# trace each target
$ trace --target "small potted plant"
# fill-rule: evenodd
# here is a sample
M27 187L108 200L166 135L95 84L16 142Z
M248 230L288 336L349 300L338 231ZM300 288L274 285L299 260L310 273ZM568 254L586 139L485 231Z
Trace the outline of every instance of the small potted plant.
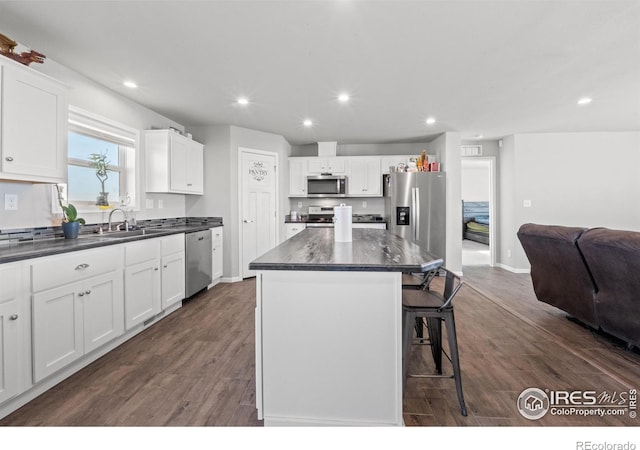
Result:
M85 219L78 217L78 213L76 207L70 203L66 206L63 205L62 200L62 196L60 191L60 187L56 184L56 188L58 192L58 201L63 213L62 224L62 228L63 234L66 239L74 239L78 236L80 224L85 224Z
M90 166L96 170L96 176L99 180L101 184L101 191L97 197L96 204L99 208L104 209L109 207L108 195L109 193L105 191L105 182L108 178L108 174L111 170L109 166L110 161L108 161L107 157L106 153L92 153L90 156Z

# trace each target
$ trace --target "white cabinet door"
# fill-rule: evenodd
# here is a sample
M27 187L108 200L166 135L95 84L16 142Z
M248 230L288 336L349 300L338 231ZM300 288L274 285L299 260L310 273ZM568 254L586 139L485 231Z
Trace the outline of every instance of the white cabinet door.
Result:
M67 122L68 110L66 89L59 83L31 69L22 67L10 61L0 61L1 79L1 95L0 147L2 156L0 178L27 181L66 182L67 170Z
M130 266L125 268L125 327L128 330L159 313L161 310L160 259L154 259Z
M212 229L212 244L213 248L212 257L212 284L217 284L223 275L223 227L217 227Z
M350 158L348 164L349 168L348 177L348 196L373 197L382 196L382 176L380 168L380 158L376 157L366 157L364 158Z
M346 173L346 169L345 158L339 157L334 158L307 158L307 170L309 174L313 174L315 175L325 173L338 174L342 174Z
M162 257L161 292L161 303L163 310L185 298L185 252L180 252Z
M33 294L33 359L34 381L37 382L79 358L84 354L83 343L83 320L82 305L79 294L84 294L84 288L81 281L38 293Z
M173 191L183 191L187 190L187 157L189 150L187 142L176 135L169 134L170 156L170 189Z
M81 297L83 303L84 345L84 352L87 353L99 347L124 333L124 315L123 284L122 271L117 271L87 280L83 284L84 290Z
M286 223L285 226L285 238L288 239L299 233L305 229L305 224L303 223Z
M186 175L186 190L194 194L203 194L204 190L203 173L204 175L204 151L202 145L194 141L189 141L188 151L186 157L186 166L187 170Z
M307 158L289 158L289 197L306 197L307 193Z
M21 338L26 317L21 317L20 304L24 299L21 283L21 266L17 264L6 264L0 266L0 314L0 403L20 393L21 389ZM26 359L29 355L24 355Z

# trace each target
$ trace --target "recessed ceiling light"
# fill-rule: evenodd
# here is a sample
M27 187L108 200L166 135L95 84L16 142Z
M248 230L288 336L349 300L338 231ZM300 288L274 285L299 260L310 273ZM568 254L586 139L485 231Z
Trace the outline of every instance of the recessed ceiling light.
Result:
M241 105L246 105L250 102L249 101L246 97L241 97L237 99L237 103Z
M306 127L310 127L314 124L313 123L310 119L306 119L303 121L303 125Z
M427 125L431 125L435 124L436 121L435 118L431 117L426 119L426 123Z
M344 93L343 93L338 96L338 100L343 103L344 103L348 102L350 98L348 94Z
M592 98L586 97L579 99L577 102L578 105L586 105L592 102Z
M127 80L123 82L123 85L129 88L131 88L133 89L138 87L136 83L132 81L128 80Z

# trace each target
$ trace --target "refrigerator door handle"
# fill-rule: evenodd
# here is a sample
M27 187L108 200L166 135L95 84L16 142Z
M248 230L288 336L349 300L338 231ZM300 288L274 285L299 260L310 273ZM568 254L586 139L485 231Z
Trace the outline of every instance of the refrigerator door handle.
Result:
M415 236L415 242L419 241L420 237L420 188L414 188L414 204L415 218L414 222Z

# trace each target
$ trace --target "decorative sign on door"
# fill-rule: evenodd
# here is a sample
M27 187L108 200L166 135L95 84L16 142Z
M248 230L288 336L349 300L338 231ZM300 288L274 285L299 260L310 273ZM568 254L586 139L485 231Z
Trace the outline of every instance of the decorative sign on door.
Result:
M249 173L251 177L252 177L254 181L259 182L263 181L265 178L269 176L269 170L263 161L251 161L249 168Z

